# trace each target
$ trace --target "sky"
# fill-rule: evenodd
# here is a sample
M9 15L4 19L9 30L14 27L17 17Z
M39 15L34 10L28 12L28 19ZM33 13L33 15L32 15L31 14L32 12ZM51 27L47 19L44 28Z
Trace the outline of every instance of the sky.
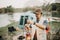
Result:
M59 0L54 1L60 3L60 0Z
M39 3L43 5L43 3L47 3L45 2L49 3L47 2L52 3L56 0L0 0L0 8L5 7L11 5L15 8L25 8L23 7L34 5L32 6L37 5L39 5Z

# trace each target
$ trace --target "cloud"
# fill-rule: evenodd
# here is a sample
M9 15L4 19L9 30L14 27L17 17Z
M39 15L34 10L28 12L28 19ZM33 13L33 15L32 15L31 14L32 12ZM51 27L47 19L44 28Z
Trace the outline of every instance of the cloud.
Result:
M12 5L13 7L15 7L15 8L22 8L26 6L29 6L29 5L42 5L44 2L47 3L47 2L51 2L51 3L54 2L54 0L46 0L44 1L44 0L0 0L0 9L1 7L5 7L10 5ZM48 1L46 2L46 1ZM30 2L29 2L30 1Z
M0 0L0 8L3 7L5 7L11 5L16 8L24 7L24 4L29 0Z

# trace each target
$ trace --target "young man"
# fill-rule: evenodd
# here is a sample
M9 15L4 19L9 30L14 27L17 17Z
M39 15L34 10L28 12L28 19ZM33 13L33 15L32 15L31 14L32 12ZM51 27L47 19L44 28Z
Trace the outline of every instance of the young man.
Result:
M46 19L42 17L42 13L40 9L37 9L35 12L36 20L33 22L32 20L28 20L28 23L31 24L32 28L32 40L47 40L46 37L46 36L47 25L48 25L47 19ZM35 37L36 39L33 38ZM34 36L36 35L36 37Z

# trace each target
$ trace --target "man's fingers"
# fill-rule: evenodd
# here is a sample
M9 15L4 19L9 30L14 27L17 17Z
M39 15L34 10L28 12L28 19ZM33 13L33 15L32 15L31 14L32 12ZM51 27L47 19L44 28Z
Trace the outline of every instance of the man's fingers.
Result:
M32 24L34 22L30 20L27 20L28 25L29 24Z

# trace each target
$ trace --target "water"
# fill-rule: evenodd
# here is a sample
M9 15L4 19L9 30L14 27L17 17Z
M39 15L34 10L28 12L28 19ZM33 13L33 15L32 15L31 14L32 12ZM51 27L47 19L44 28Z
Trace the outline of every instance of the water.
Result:
M10 19L11 20L18 21L20 20L20 15L27 13L28 12L24 12L22 13L13 13L13 15L8 15L8 13L2 14L0 14L0 27L3 27L11 23Z
M0 14L0 27L6 26L6 25L10 24L10 22L8 18L10 17L6 14Z
M16 22L20 20L20 15L25 14L23 13L13 13L13 15L8 15L8 13L4 14L0 14L0 27L4 27L9 24L11 24L11 20L17 21Z
M13 15L4 14L0 14L0 27L3 27L11 23L10 19L11 20L13 20L17 22L18 21L20 21L20 17L23 13L25 16L26 13L32 13L30 12L25 12L21 13L13 13ZM27 14L29 15L31 14Z

